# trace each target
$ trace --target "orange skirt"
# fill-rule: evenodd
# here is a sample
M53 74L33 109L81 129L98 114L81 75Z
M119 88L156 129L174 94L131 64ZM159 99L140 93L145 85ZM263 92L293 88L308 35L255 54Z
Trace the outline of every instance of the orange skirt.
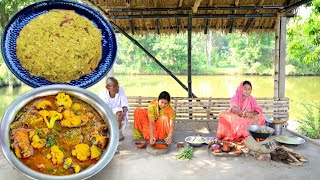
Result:
M150 125L148 115L148 110L137 107L134 111L134 133L133 135L135 140L144 139L150 140ZM158 120L155 120L154 125L154 137L157 139L165 139L167 136L169 132L170 118L165 115L161 115Z

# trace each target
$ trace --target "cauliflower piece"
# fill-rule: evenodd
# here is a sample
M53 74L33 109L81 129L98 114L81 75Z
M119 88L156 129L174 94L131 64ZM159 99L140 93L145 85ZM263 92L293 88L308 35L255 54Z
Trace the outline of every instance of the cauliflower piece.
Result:
M79 116L73 116L72 118L64 119L61 121L61 126L66 127L79 127L81 123L81 117Z
M37 113L44 119L47 124L48 124L48 121L47 116L48 118L50 114L49 111L45 110L42 110Z
M74 165L72 166L74 169L75 173L78 173L81 169L82 168L78 165Z
M74 117L75 115L73 111L66 109L68 110L64 110L62 114L63 114L64 119L66 119Z
M68 159L65 159L63 166L64 169L69 169L70 168L72 163L72 159L70 158L66 158Z
M44 100L39 102L35 105L36 109L40 110L41 109L46 109L46 107L50 106L51 108L52 104L51 102L47 100Z
M61 122L61 125L65 127L77 127L82 126L86 124L87 124L87 123L89 119L84 115L82 115L76 116L73 111L69 110L66 110L62 113L64 118Z
M102 136L99 134L93 134L92 136L91 134L90 142L91 140L92 144L98 146L98 147L103 148L106 146L107 142L107 138L106 136Z
M71 107L72 110L77 111L82 109L82 105L79 103L73 103Z
M52 111L42 110L38 112L40 116L44 119L48 128L53 128L56 120L61 120L63 116L61 115L63 114L56 112L58 111ZM49 122L47 118L50 118L50 122Z
M64 93L58 93L58 95L56 97L57 102L58 106L63 106L67 108L70 108L73 102L72 101L69 95L68 95Z
M86 144L82 143L77 145L73 148L72 153L72 155L77 157L78 160L83 161L87 160L90 156L91 155L90 150L90 148L88 144Z
M45 146L46 142L46 139L42 138L40 138L36 133L34 136L33 134L32 141L31 145L35 148L39 149Z
M91 159L95 159L100 157L101 153L101 149L97 146L96 145L92 145L91 150Z
M52 160L52 161L54 165L61 164L63 163L64 155L62 151L61 151L57 145L53 145L50 149L50 154L47 155L47 158Z
M77 173L81 170L81 167L78 165L73 164L73 162L71 158L66 158L68 159L65 159L63 166L64 169L69 169L71 166L74 170L76 174Z

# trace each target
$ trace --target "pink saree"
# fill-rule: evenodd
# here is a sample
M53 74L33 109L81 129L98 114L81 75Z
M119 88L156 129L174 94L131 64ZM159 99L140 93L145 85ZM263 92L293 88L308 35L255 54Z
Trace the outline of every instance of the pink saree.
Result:
M242 101L243 86L243 82L242 81L237 89L236 93L231 99L230 107L229 111L223 111L219 113L218 118L219 119L218 124L217 135L216 133L217 138L222 139L228 141L233 141L233 142L242 140L249 136L250 134L246 128L250 125L255 124L253 119L260 125L264 125L265 121L265 117L264 117L262 109L260 108L255 99L251 95L246 98L245 101ZM252 112L252 111L256 111L260 114L255 115L254 118L252 119L244 117L241 117L236 114L232 113L232 109L230 109L234 106L235 106L239 108L240 110L244 110Z

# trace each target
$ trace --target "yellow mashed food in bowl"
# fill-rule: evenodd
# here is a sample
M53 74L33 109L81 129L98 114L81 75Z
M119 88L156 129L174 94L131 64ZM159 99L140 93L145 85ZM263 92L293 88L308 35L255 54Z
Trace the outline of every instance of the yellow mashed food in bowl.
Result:
M88 19L79 15L73 11L65 10L53 10L41 15L31 21L22 29L17 40L17 56L22 66L29 71L30 75L41 77L53 82L69 82L77 79L84 75L91 73L98 65L102 57L102 43L101 45L102 36L100 30Z

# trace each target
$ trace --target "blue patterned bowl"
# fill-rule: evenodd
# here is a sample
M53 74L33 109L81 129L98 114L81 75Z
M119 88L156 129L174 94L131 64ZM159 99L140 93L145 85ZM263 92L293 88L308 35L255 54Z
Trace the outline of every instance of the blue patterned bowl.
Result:
M113 30L105 18L96 11L82 4L69 1L58 0L52 1L40 1L24 8L14 15L7 24L3 32L1 48L2 48L2 52L5 62L13 74L23 82L28 85L34 88L53 84L64 84L86 88L92 86L103 78L110 70L115 60L117 48L116 38ZM30 73L26 69L22 67L16 53L16 41L22 28L39 15L46 13L53 9L72 10L78 14L87 18L99 29L102 35L102 58L99 63L97 68L90 73L68 83L62 83L51 82L43 78L30 75Z

